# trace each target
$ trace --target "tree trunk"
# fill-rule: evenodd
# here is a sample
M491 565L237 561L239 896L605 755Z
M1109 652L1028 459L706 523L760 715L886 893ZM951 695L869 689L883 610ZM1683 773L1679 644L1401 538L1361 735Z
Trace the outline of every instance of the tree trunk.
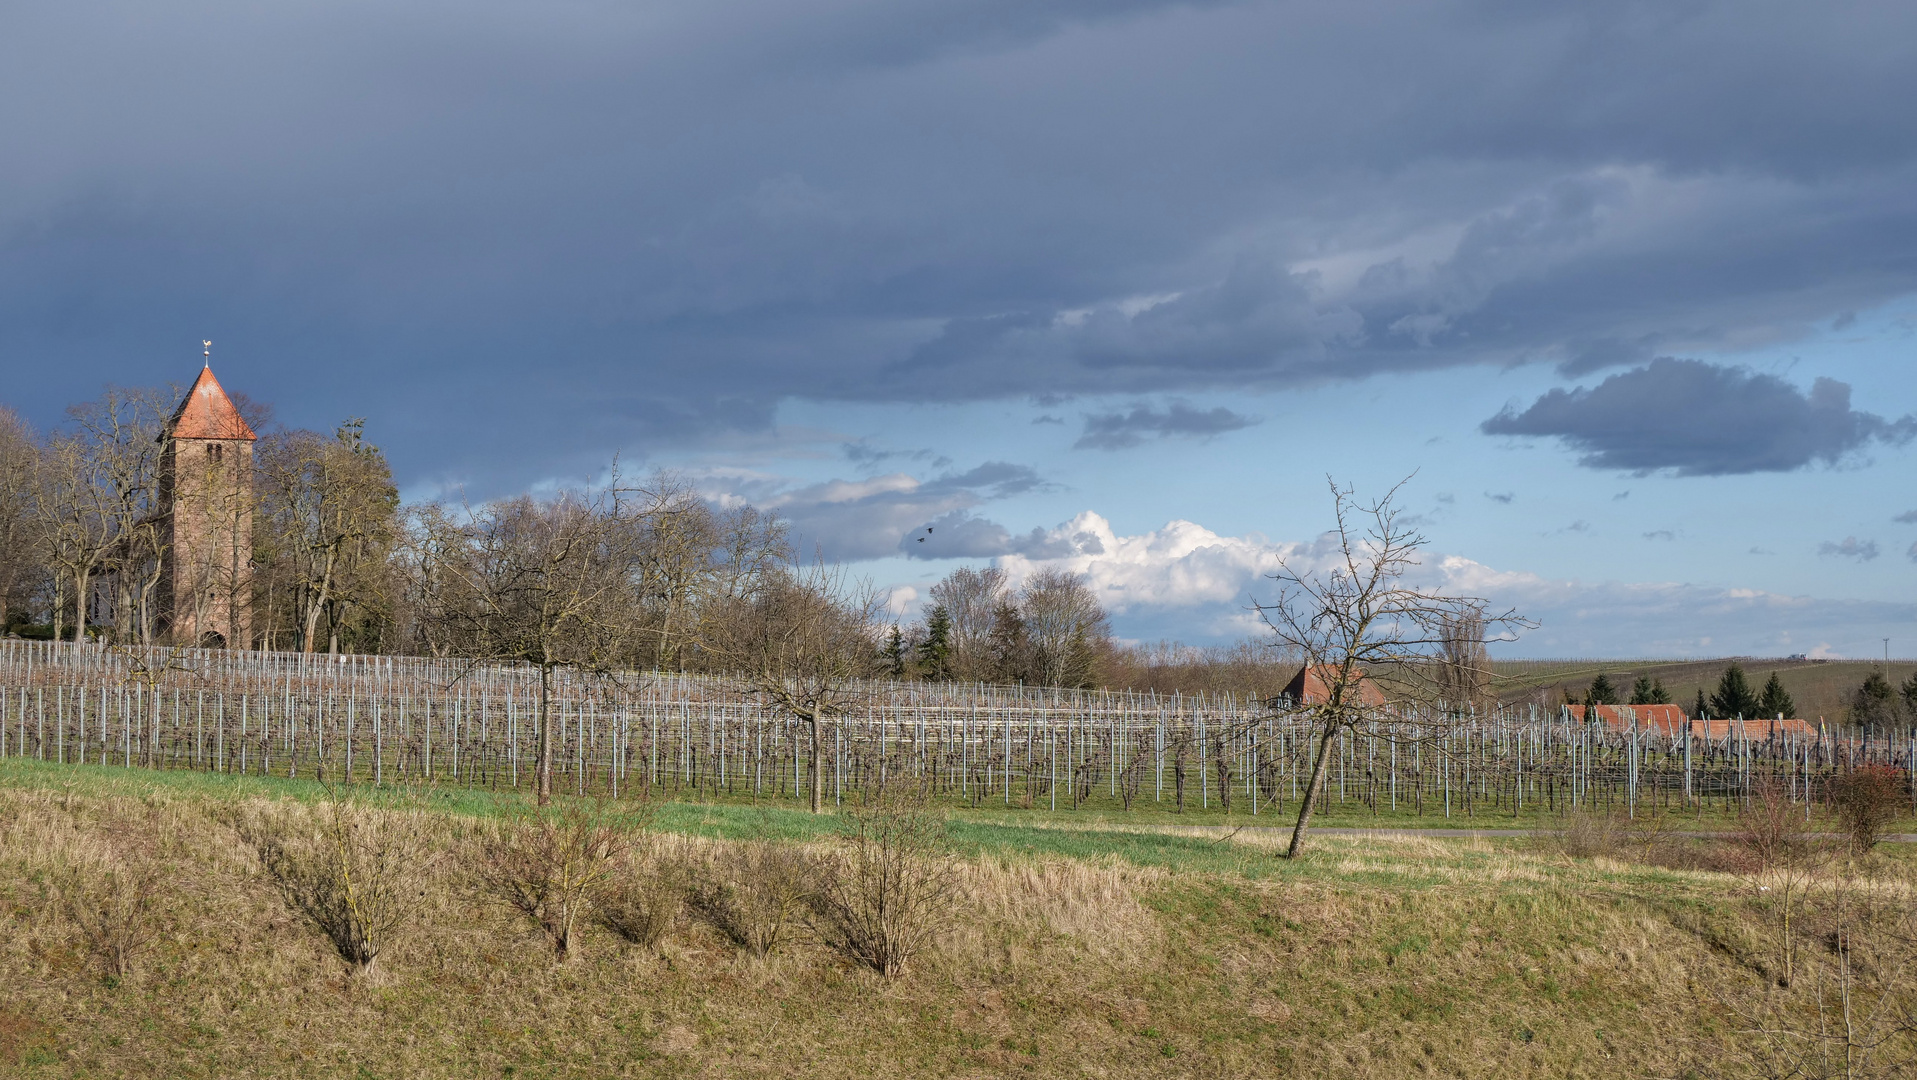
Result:
M330 547L324 560L318 589L311 606L306 613L302 651L309 654L316 652L315 642L319 620L330 599L330 587L335 559L335 553Z
M536 721L538 741L535 764L537 805L543 807L550 804L552 793L551 773L552 743L550 717L550 667L542 665L540 671L540 693Z
M823 810L825 751L823 741L822 720L816 709L809 717L812 744L813 768L811 800L811 812L819 815Z
M83 569L76 572L76 615L74 636L73 640L77 643L84 642L87 623L86 600L90 575L87 570Z
M1333 740L1340 726L1339 722L1333 720L1326 723L1321 734L1321 742L1303 800L1286 857L1295 858L1300 855L1309 829L1316 802L1324 786Z

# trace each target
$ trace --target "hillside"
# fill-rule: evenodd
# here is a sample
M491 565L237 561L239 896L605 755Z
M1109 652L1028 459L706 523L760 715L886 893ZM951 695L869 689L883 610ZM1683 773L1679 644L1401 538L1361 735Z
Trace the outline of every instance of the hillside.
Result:
M351 977L320 939L290 914L229 822L300 813L312 786L285 785L278 799L200 778L13 765L0 766L0 886L8 928L0 947L0 1062L11 1076L1037 1076L1490 1076L1755 1075L1768 1046L1738 1012L1800 1027L1814 1022L1812 974L1831 970L1822 940L1838 910L1822 900L1799 911L1796 989L1767 993L1782 965L1775 902L1756 877L1704 869L1712 858L1660 846L1662 867L1615 857L1573 857L1562 842L1325 836L1301 862L1280 861L1264 840L1006 827L953 834L950 920L905 976L889 980L855 968L802 934L758 960L693 919L677 921L655 953L589 927L572 961L557 964L534 930L475 887L493 809L424 796L404 807L365 811L420 822L442 855L422 872L413 920L374 978ZM162 868L150 918L156 934L123 977L108 977L59 898L110 865ZM698 851L721 851L756 833L789 850L828 850L833 819L677 804L656 819L667 837ZM1879 913L1847 924L1849 949L1885 968L1889 913L1909 908L1913 862L1902 848L1827 873L1828 895ZM1906 1034L1877 1051L1911 1051Z
M1699 688L1709 695L1731 660L1722 658L1706 660L1495 660L1492 666L1498 681L1495 690L1507 705L1540 701L1556 704L1567 692L1581 695L1592 679L1602 672L1627 695L1631 684L1639 677L1659 678L1674 701L1689 710ZM1885 669L1882 661L1739 658L1754 686L1759 686L1775 671L1797 704L1799 717L1842 722L1848 718L1850 695L1871 672ZM1917 661L1891 660L1888 668L1894 685L1917 674Z

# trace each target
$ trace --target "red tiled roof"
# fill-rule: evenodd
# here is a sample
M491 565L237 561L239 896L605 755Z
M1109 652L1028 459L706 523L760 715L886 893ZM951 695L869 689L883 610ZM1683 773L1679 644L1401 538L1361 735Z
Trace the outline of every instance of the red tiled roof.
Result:
M173 415L168 426L169 433L176 439L213 439L255 441L257 437L225 393L209 367L203 367L201 374Z
M1820 736L1816 725L1806 720L1794 718L1759 718L1741 720L1741 733L1745 738L1761 741L1774 735L1781 736L1791 734L1814 738ZM1714 719L1694 723L1693 738L1723 739L1728 735L1739 733L1739 721Z
M1598 717L1607 727L1618 730L1628 730L1632 725L1633 714L1640 730L1654 730L1665 735L1679 732L1688 719L1680 706L1666 704L1662 705L1596 705ZM1573 717L1581 721L1585 719L1586 705L1570 705L1569 710Z
M1328 700L1331 682L1336 679L1336 670L1328 665L1303 666L1283 692L1300 705L1322 704ZM1383 706L1388 703L1384 695L1361 671L1354 671L1351 687L1347 690L1355 689L1358 705Z
M1687 723L1691 726L1693 738L1721 739L1737 730L1737 722L1729 720L1692 720L1676 705L1596 705L1598 718L1611 730L1629 731L1634 716L1639 730L1666 736L1680 734ZM1772 734L1794 734L1815 737L1818 730L1809 722L1799 719L1755 718L1742 721L1744 737L1762 740ZM1585 718L1586 706L1570 705L1567 710L1580 722Z

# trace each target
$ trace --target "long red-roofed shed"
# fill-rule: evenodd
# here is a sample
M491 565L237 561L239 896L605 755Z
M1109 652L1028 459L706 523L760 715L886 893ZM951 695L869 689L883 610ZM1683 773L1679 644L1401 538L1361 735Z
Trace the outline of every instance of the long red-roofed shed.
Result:
M1677 704L1657 705L1595 705L1598 719L1613 731L1628 731L1634 722L1640 731L1669 736L1680 734L1688 724L1694 738L1721 739L1736 731L1738 720L1693 720ZM1741 721L1745 737L1762 740L1774 733L1816 737L1818 733L1814 725L1802 719L1753 718ZM1570 705L1567 709L1576 720L1583 721L1588 707L1581 705Z

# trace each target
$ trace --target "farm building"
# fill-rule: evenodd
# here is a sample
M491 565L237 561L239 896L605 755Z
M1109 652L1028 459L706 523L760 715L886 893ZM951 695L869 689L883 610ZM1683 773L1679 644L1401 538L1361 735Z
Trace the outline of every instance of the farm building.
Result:
M1282 691L1283 696L1300 705L1324 704L1328 699L1331 685L1337 678L1336 669L1328 665L1305 665ZM1383 707L1388 703L1385 696L1377 686L1366 678L1364 672L1358 671L1354 673L1353 686L1357 691L1358 704Z
M1677 735L1689 724L1694 738L1721 739L1736 732L1741 722L1744 737L1761 740L1776 734L1815 738L1818 733L1815 725L1802 719L1752 718L1741 721L1725 720L1693 720L1677 704L1657 705L1594 705L1598 719L1612 731L1629 731L1634 723L1639 730L1662 735ZM1570 704L1566 709L1575 720L1585 720L1587 706Z

